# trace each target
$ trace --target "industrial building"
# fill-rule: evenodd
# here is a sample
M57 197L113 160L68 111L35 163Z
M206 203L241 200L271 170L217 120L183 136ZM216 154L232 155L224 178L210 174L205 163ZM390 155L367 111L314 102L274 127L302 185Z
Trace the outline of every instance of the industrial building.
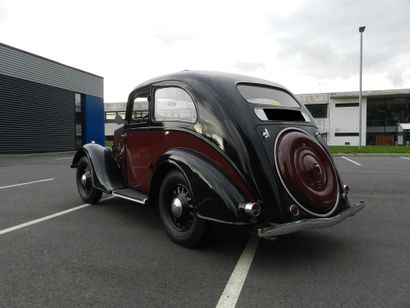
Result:
M390 90L364 91L362 94L362 145L405 145L410 143L410 89L403 89L399 90ZM311 112L319 128L326 138L329 145L359 145L359 109L358 92L340 92L336 93L304 94L297 95Z
M74 150L83 144L93 141L100 144L105 144L104 127L103 77L98 76L42 57L4 44L0 44L0 152L35 152L68 151Z
M410 144L410 89L404 89L400 90L363 91L362 95L362 145L405 145ZM355 146L359 145L359 109L358 92L337 92L333 93L301 94L296 96L305 104L312 114L321 132L329 145L351 145ZM114 120L116 115L119 114L124 118L126 103L106 103L105 108L106 138L112 138L114 130L119 127Z

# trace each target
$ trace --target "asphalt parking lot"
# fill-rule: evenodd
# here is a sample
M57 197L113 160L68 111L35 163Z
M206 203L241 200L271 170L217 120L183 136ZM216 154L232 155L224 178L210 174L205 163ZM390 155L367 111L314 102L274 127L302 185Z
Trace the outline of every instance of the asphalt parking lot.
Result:
M200 249L187 249L176 245L169 239L162 227L156 209L148 208L117 198L106 199L97 206L76 207L83 205L75 185L75 170L69 168L71 154L44 155L12 157L0 156L0 307L53 307L57 306L142 307L215 307L220 300L240 257L250 240L257 245L235 307L410 307L410 159L405 157L336 157L335 161L344 181L351 186L351 201L366 200L367 206L363 212L333 228L302 232L282 237L275 241L257 241L242 229L229 226L212 226L209 241ZM49 216L56 213L60 216Z

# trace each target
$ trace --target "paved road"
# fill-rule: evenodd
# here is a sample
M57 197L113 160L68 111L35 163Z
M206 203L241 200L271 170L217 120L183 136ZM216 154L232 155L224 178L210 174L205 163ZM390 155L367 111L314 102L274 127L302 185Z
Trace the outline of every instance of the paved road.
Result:
M139 206L127 201L115 198L104 201L98 206L92 206L4 234L0 234L0 307L64 306L205 307L215 307L244 248L249 236L241 229L224 226L212 226L209 242L200 249L193 250L180 247L171 242L163 230L156 210ZM362 165L357 165L337 156L336 162L344 180L351 185L352 201L366 200L367 208L359 215L333 228L299 233L284 237L275 242L260 241L236 307L293 307L350 306L410 307L410 161L396 157L349 157ZM74 181L74 170L69 168L68 154L22 157L0 157L0 187L44 179L55 179L50 181L0 189L0 230L81 205Z
M353 201L366 200L367 204L365 211L333 228L306 232L290 235L273 244L265 242L261 242L240 298L237 307L248 307L255 303L260 307L274 306L281 307L410 307L410 161L395 157L357 157L352 158L360 167L339 157L334 159L345 183L349 183L351 188L351 197Z

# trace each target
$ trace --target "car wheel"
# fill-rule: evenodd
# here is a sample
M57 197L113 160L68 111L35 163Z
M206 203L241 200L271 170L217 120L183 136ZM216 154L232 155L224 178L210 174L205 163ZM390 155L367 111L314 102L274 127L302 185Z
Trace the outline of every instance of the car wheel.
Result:
M174 242L186 247L193 247L198 245L202 240L204 232L204 221L195 215L194 210L193 197L186 180L181 172L174 170L167 174L161 185L159 195L159 211L162 222L168 234Z
M100 199L102 195L102 191L97 189L93 185L93 180L92 167L90 162L87 156L83 156L80 160L78 164L76 175L76 180L78 191L82 199L87 203L93 204L97 203Z

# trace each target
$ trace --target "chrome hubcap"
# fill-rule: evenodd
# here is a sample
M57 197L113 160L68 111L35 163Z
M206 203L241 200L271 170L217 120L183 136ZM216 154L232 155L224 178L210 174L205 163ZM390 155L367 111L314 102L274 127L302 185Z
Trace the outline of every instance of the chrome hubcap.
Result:
M179 183L171 192L170 201L169 218L175 228L179 231L185 231L189 229L192 225L194 219L194 215L191 195L188 189L183 185Z
M171 210L174 217L178 218L182 216L183 212L183 206L182 201L178 198L174 198L171 203Z
M82 186L85 186L87 181L86 174L83 174L81 178L81 182Z
M85 188L88 184L91 177L91 175L89 171L87 170L86 169L84 173L81 177L80 181L82 186Z

